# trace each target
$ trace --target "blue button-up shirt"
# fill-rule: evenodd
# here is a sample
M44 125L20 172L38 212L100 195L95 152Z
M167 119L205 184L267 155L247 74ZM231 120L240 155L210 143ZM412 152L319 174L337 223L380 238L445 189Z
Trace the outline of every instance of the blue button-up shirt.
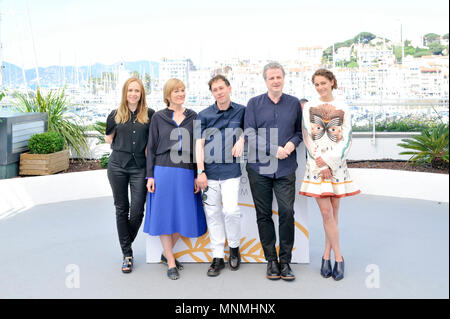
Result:
M232 102L231 101L229 109L221 112L216 103L201 111L198 115L196 121L196 138L201 138L205 139L205 150L204 154L205 170L208 179L217 180L224 180L241 176L241 170L239 161L232 156L232 149L237 140L241 135L243 131L245 106ZM221 139L219 144L217 140L214 143L215 138ZM201 131L201 137L198 136Z
M284 93L276 105L269 97L267 92L249 100L246 111L244 125L247 143L248 143L248 166L253 170L259 174L273 178L279 178L294 173L297 167L296 154L295 150L285 159L279 161L276 157L277 151L279 146L284 147L290 140L296 147L303 141L301 128L302 118L302 112L299 100L295 97Z

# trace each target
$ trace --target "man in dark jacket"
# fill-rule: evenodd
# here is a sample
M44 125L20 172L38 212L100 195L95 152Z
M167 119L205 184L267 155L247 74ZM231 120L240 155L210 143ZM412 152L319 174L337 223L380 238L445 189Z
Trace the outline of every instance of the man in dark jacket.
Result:
M295 196L295 172L297 168L296 153L296 148L302 141L301 125L302 119L302 113L299 100L295 97L283 93L285 71L279 63L274 62L266 65L263 74L268 92L250 99L247 106L244 123L245 132L249 147L247 171L257 216L257 221L259 233L266 260L268 261L266 277L271 280L282 279L290 281L296 278L290 267L295 234L294 204ZM279 220L279 241L280 245L279 256L279 263L275 245L276 241L275 227L272 218L272 209L273 191L277 200Z

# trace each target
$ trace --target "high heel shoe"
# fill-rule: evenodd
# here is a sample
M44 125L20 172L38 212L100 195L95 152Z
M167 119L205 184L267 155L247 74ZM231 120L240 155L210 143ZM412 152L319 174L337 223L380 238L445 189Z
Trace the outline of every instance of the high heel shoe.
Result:
M339 262L335 261L335 265L334 266L332 275L334 280L338 281L343 279L344 277L344 259L342 256L342 262Z
M332 268L330 259L326 260L322 257L322 262L321 266L320 273L324 278L328 278L332 276Z

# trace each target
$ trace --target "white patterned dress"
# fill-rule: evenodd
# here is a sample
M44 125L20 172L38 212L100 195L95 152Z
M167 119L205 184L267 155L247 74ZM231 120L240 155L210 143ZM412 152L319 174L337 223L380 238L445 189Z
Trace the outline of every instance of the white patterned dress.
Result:
M328 102L323 102L318 99L305 103L303 111L303 122L302 127L303 137L307 150L307 159L306 168L300 191L301 195L313 197L327 197L331 196L339 198L358 194L360 191L350 176L347 166L346 160L352 141L351 115L348 106L344 102L335 100ZM322 170L327 168L328 166L332 174L331 180L324 179L322 175ZM320 156L327 165L324 167L318 167L315 160Z

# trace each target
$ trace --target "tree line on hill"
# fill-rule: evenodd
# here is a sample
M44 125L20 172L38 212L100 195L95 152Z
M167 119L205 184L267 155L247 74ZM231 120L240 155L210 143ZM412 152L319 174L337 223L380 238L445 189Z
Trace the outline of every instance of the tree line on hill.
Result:
M411 40L405 40L403 49L405 57L406 56L420 57L430 55L443 55L448 56L449 52L448 45L449 34L448 33L442 36L434 33L429 33L423 36L423 47L413 46ZM378 36L369 32L361 32L351 39L342 42L338 42L324 50L322 58L322 62L325 64L329 64L333 59L333 48L335 54L341 47L351 47L358 44L368 44L376 46L387 44L391 48L393 49L397 62L401 62L402 56L402 49L401 45L394 45L388 38L380 39L385 41L374 44L370 42ZM339 66L351 68L358 67L357 58L353 53L350 60L341 62ZM442 40L446 41L446 45L442 44Z

